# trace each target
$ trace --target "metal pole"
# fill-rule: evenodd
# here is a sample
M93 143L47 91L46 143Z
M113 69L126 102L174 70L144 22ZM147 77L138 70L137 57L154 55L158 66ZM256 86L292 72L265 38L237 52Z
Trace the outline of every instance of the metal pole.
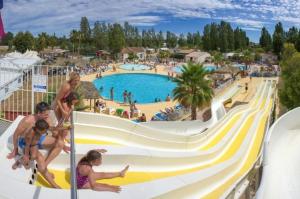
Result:
M34 66L32 66L32 71L31 69L32 72L31 77L32 75L32 79L31 84L32 84L31 93L32 97L31 95L31 114L34 114L34 91L33 87L34 87L33 83L34 73Z
M71 151L70 159L71 177L71 199L77 199L77 186L76 173L76 169L75 151L74 131L73 111L72 110L71 117L71 123L72 127L70 131Z

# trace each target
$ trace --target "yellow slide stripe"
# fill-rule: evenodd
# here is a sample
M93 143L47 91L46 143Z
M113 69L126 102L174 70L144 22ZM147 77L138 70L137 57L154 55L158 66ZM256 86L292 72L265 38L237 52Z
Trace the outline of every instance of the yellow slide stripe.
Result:
M225 183L212 192L203 197L208 199L213 198L220 198L229 187L247 172L255 162L259 153L260 147L262 143L265 131L265 122L266 124L268 118L268 114L272 105L272 103L269 104L268 110L263 117L261 121L258 129L258 133L256 134L255 141L251 149L250 153L249 153L246 161L240 170L232 177Z
M198 167L190 169L176 171L168 172L128 172L125 178L118 178L106 180L101 180L102 183L108 183L118 185L125 185L135 183L139 183L152 180L179 175L196 171L200 170L229 159L236 151L240 146L244 138L247 134L248 130L253 122L254 118L254 114L252 112L252 116L248 118L246 122L240 132L238 136L231 145L236 147L231 147L216 161L212 163ZM69 174L63 171L49 170L54 173L56 177L55 181L63 188L70 188L69 179ZM41 186L45 186L49 187L49 185L43 180L41 176L39 176L36 185ZM261 105L260 108L264 108ZM264 100L263 105L265 102L265 98Z
M183 174L194 172L211 166L221 162L220 160L208 164L197 167L189 169L167 172L128 172L126 176L126 178L117 178L113 179L101 180L101 183L107 183L117 185L126 185L134 183L140 183L144 182L158 179L163 178L170 177ZM56 177L55 181L58 184L63 188L68 189L70 188L69 179L69 174L66 175L66 171L50 170ZM254 113L252 113L252 116L248 118L241 131L241 132L246 131L250 128L252 121L253 123ZM44 181L40 175L36 183L37 186L44 186L49 187L48 183ZM225 152L220 158L225 157L222 159L228 159L230 156ZM239 144L243 143L241 141L236 139L233 144ZM228 151L231 147L227 150Z

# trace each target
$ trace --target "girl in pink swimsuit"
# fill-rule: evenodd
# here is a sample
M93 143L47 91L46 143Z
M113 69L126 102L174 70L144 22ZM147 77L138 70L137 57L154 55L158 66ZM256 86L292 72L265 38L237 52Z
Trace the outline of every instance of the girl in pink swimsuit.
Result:
M92 150L87 153L87 155L82 158L79 162L76 169L77 188L80 189L91 189L95 191L109 191L118 193L122 189L118 186L111 185L99 183L98 184L97 180L105 179L109 179L119 177L124 177L129 167L130 166L127 166L122 170L119 172L95 172L92 167L95 166L100 166L102 161L102 157L101 153L103 153L107 151L103 149L98 149L100 150Z

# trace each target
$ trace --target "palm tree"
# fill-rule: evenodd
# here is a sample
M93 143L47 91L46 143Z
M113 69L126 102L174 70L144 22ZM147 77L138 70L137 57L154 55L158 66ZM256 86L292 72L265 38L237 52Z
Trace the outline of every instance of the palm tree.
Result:
M190 62L186 65L183 66L181 75L173 80L178 85L173 91L174 99L179 101L183 106L191 108L191 119L196 121L197 115L197 108L201 109L202 108L210 104L213 97L213 91L210 85L210 81L204 78L208 73L204 69L202 65L198 64L194 64Z
M254 62L254 55L248 50L247 49L244 53L243 57L242 58L242 59L245 64L247 69L249 69L247 68L251 65L250 64Z
M223 54L219 52L216 52L213 56L213 62L219 67L220 64L221 66L224 60Z

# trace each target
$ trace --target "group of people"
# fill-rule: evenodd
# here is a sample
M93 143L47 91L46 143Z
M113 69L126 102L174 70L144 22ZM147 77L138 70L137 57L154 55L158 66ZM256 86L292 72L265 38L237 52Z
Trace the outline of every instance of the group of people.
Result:
M96 74L96 78L99 79L103 78L102 77L102 73L100 72Z
M129 104L132 104L132 100L133 96L131 92L128 92L126 89L123 93L123 101L125 105L128 101Z
M80 82L80 77L78 73L72 72L68 81L65 82L61 87L54 101L51 106L45 102L38 103L35 108L35 114L25 116L19 123L12 137L13 147L12 151L7 156L8 159L15 159L15 163L12 165L12 169L16 169L23 166L28 170L32 165L32 163L36 162L38 171L47 181L53 188L60 188L60 186L55 182L53 174L48 171L48 166L60 153L62 150L69 154L70 148L65 141L70 133L70 129L74 127L69 122L74 105L79 102L79 95L74 91ZM92 189L98 191L106 191L119 192L121 187L99 183L95 182L100 179L105 179L119 177L124 177L129 167L125 167L122 171L118 172L102 173L104 172L94 172L92 167L101 165L101 154L107 151L103 149L98 150L92 150L88 152L86 156L81 159L78 164L76 169L77 187L85 189ZM48 152L46 156L41 150L45 148ZM52 112L54 117L50 117Z
M170 94L168 94L165 100L166 102L170 102L171 100ZM155 104L156 102L160 102L163 101L159 98L155 98L154 100Z

